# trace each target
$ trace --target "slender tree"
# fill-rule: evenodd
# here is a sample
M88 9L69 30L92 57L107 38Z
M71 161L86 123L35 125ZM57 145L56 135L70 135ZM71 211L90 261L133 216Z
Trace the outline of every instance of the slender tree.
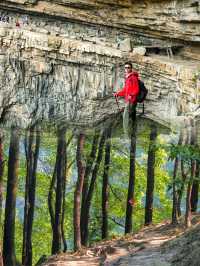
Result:
M0 134L0 231L2 227L2 211L3 195L3 176L4 168L3 151L3 136L1 131ZM3 266L3 259L1 250L2 242L1 237L0 240L0 266ZM0 232L0 237L2 234L2 232Z
M63 187L63 201L62 205L63 203L62 210L62 219L61 217L62 221L61 226L62 236L63 248L63 252L66 252L67 250L67 242L65 236L65 230L64 226L65 216L66 202L65 198L66 188L66 182L68 175L69 170L74 163L74 160L73 160L68 164L67 162L66 167L67 165L66 170L66 176L64 180ZM67 148L69 143L68 141Z
M102 195L102 239L104 239L108 237L108 207L109 189L109 175L110 161L111 143L111 130L112 130L111 126L110 126L107 131L107 133L106 140L107 138L105 149L105 154L104 171L103 176Z
M55 210L55 216L53 229L52 250L52 254L55 254L62 251L62 221L63 195L64 197L63 192L64 191L63 186L65 185L66 173L66 129L59 129L58 132L57 156L56 159L56 189Z
M182 190L184 190L184 183L181 184L181 188L178 190L176 186L176 181L180 160L178 156L176 156L174 163L173 179L172 188L173 197L172 206L172 224L178 224L178 217L180 216L181 210L180 206L181 202L182 194ZM178 145L180 146L183 145L183 130L181 130L179 137ZM182 176L182 181L184 181L185 183L184 172L183 161L181 161L181 171L183 175Z
M0 266L3 266L3 259L1 249L1 244L0 246Z
M196 165L196 162L195 161L191 161L191 175L187 183L187 187L186 200L186 206L185 221L185 225L186 227L190 227L191 225L191 197L192 185L192 181L194 177Z
M183 159L184 158L181 158L180 163L180 170L182 179L181 181L181 185L178 191L177 200L177 214L179 218L181 215L181 203L184 190L185 186L185 184L187 177L188 174L185 168L185 163ZM188 145L189 143L189 133L187 128L187 131L182 131L180 135L179 142L180 145Z
M11 128L10 146L9 151L8 170L7 189L5 209L4 233L3 244L3 255L4 265L7 266L14 266L16 265L15 242L15 224L16 202L17 185L18 177L18 173L19 151L19 143L20 137L19 130L15 128Z
M68 163L67 156L67 152L66 155L66 159L65 166L66 171L65 176L63 180L63 185L62 202L62 209L61 226L62 239L63 245L63 252L66 252L67 250L67 242L65 236L64 224L65 220L65 216L66 202L65 198L66 188L66 182L68 175L69 170L73 164L75 160L72 160L72 161ZM74 134L72 133L67 142L66 146L66 150L67 150L73 138Z
M92 175L86 198L85 201L84 207L83 220L81 220L81 224L82 222L84 226L83 232L83 236L81 240L82 241L82 245L87 246L88 242L89 232L89 224L90 212L90 208L92 200L94 189L98 173L101 161L102 161L103 152L104 144L106 139L105 130L102 134L99 144L98 150L98 154L96 159L94 168L92 172Z
M3 152L3 137L1 131L0 133L0 228L2 228L2 211L3 195L3 177L4 167Z
M24 218L23 237L23 242L22 263L23 265L30 266L32 265L32 231L34 214L35 204L36 179L36 174L38 158L39 154L40 138L40 132L35 127L31 127L26 137L25 142L26 165L27 171L26 175L25 196Z
M188 180L187 185L186 202L186 206L185 221L185 225L186 227L190 227L191 225L191 202L192 186L195 175L196 169L196 163L195 159L192 158L191 161L191 174ZM191 146L195 146L196 144L196 130L195 125L193 120L191 120L191 138L190 142Z
M176 156L174 163L173 178L173 182L172 186L173 196L172 215L172 224L178 224L179 208L179 201L180 189L178 192L176 185L176 180L179 166L180 162L179 162L180 160L178 156ZM183 131L181 130L178 143L179 146L183 145Z
M128 189L127 202L126 211L125 230L125 234L133 232L132 231L132 217L134 201L135 180L135 165L136 147L136 140L137 122L135 112L132 117L131 137L130 154L130 161L129 180Z
M152 224L153 210L153 204L154 190L154 186L155 166L155 145L157 134L157 130L156 126L151 126L150 140L148 153L147 172L147 180L146 195L145 214L145 225L149 225Z
M181 182L181 186L178 192L177 208L177 213L179 218L180 217L182 213L181 210L181 203L183 195L184 189L185 189L185 185L188 173L187 173L185 168L185 164L182 158L180 163L181 167L181 174L182 178Z
M62 130L58 130L58 138L57 153L56 160L54 168L53 175L51 179L48 196L48 209L49 209L52 232L56 232L57 229L57 232L54 236L58 237L59 248L61 248L60 237L60 232L63 246L63 251L66 252L67 248L67 243L65 237L64 227L65 209L66 208L65 204L65 200L66 182L68 168L72 166L73 161L67 168L67 148L70 144L72 139L73 139L73 133L70 137L66 145L65 137L66 133L64 129ZM59 198L58 202L62 205L61 210L61 215L56 229L55 219L56 213L55 215L56 197L56 191L58 191L58 188L61 188L57 186L58 182L59 182L62 181L62 188L62 192L57 199ZM52 254L55 253L59 252L62 250L56 251L53 250L53 239L52 241ZM62 174L62 177L58 177L57 179L58 174ZM61 157L59 153L59 152L61 152ZM58 172L58 166L60 170Z
M191 203L191 210L192 212L196 212L197 210L198 200L199 184L199 164L198 160L196 160L195 165L195 169L194 178L192 182L191 200L190 205ZM192 133L193 131L193 137L194 147L198 148L197 141L197 130L195 122L193 124L193 128Z
M173 193L173 197L172 214L172 224L178 224L178 198L176 186L176 179L178 170L179 160L178 155L175 159L173 173L173 182L172 187Z
M50 217L50 219L52 231L53 232L55 224L55 216L54 203L55 205L54 198L55 187L56 179L56 174L57 164L57 160L56 160L54 168L53 175L51 179L49 188L48 197L48 206Z
M80 250L81 248L81 234L80 223L81 201L81 197L83 186L84 176L85 170L83 160L83 149L85 137L86 136L82 133L81 132L78 138L77 147L76 157L78 173L78 177L77 179L76 186L74 194L74 250Z
M89 183L89 179L92 169L92 167L95 161L97 150L99 138L99 131L96 130L94 135L93 140L91 151L88 158L87 159L86 167L85 171L83 187L82 194L81 212L81 239L85 238L84 237L84 223L85 207L85 203L87 196L88 189Z
M192 212L196 212L197 210L198 201L199 185L199 164L197 160L196 163L196 167L195 176L195 180L194 180L192 185L191 200L191 210Z
M61 224L61 234L63 246L63 252L66 252L67 250L67 242L65 236L64 224L65 218L65 213L66 203L65 199L66 187L66 179L67 173L65 173L65 175L63 179L62 197L62 209ZM67 169L67 164L66 167Z

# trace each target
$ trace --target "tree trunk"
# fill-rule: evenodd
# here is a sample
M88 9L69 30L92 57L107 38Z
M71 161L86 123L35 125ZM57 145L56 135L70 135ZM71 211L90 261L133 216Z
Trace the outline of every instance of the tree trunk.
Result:
M55 189L56 177L57 161L57 159L55 163L53 175L51 180L48 194L48 207L50 215L50 219L52 230L53 231L55 223L55 213L54 206L55 204L53 200L53 194Z
M181 209L180 205L181 205L182 194L184 189L184 185L186 177L184 169L184 163L182 159L180 163L179 160L179 158L177 157L176 156L174 164L173 179L173 187L172 185L173 193L173 197L172 216L172 224L174 224L174 225L178 223L178 217L180 217L181 213ZM177 191L175 179L176 181L176 179L179 166L179 162L181 166L181 169L182 181L181 188L178 190ZM184 141L184 134L183 130L181 130L178 143L179 146L183 145ZM187 134L187 139L188 137L188 132Z
M185 221L185 225L186 227L190 227L191 225L191 198L192 182L192 176L194 176L195 167L195 163L193 162L192 161L191 170L191 177L188 182L187 188L186 201L186 206Z
M1 249L1 244L0 246L0 266L3 266L3 259Z
M62 246L62 217L63 197L63 189L64 181L66 177L66 129L61 129L63 130L58 130L58 137L57 154L56 163L57 161L56 174L56 190L55 211L55 217L53 230L52 249L52 254L54 254L58 253L62 251L61 244Z
M109 185L108 187L109 181L109 173L110 161L111 143L111 132L112 128L110 126L107 131L107 137L106 135L107 140L105 150L105 155L104 170L103 177L102 196L102 239L104 239L108 238L108 207L109 189Z
M176 184L175 182L177 174L179 161L178 157L176 157L175 160L174 164L173 179L173 186L172 184L173 192L173 198L172 215L172 224L178 224L178 200L177 195Z
M16 265L15 242L15 224L16 202L16 195L17 189L18 173L19 151L19 143L20 137L18 129L12 128L11 131L10 146L9 150L8 171L7 189L5 209L4 233L3 244L3 253L4 265L7 266L14 266Z
M191 200L192 186L194 179L196 171L196 161L193 159L191 159L191 175L189 179L187 188L186 203L185 223L186 227L190 227L191 225ZM196 126L193 120L191 120L191 140L190 142L191 146L195 146L196 144Z
M182 159L181 162L181 170L182 182L181 187L178 193L177 208L177 213L179 218L181 215L181 206L182 196L184 191L185 185L185 181L187 177L184 167L184 163Z
M153 201L154 191L154 187L155 163L155 149L154 147L157 135L157 128L153 126L151 127L150 140L149 149L148 153L147 172L147 182L146 195L145 214L145 225L149 225L152 224L153 208Z
M62 209L61 226L61 230L63 246L63 252L66 252L67 250L67 243L65 237L64 225L65 217L65 209L66 205L65 198L66 186L67 170L67 155L66 153L65 160L65 174L63 180L63 186L62 190L63 188L62 195Z
M65 177L63 181L63 193L62 198L63 196L62 209L62 216L61 220L62 218L61 226L62 236L63 248L63 252L66 252L67 250L67 242L65 236L64 224L65 218L65 214L66 202L65 198L66 188L66 182L68 174L68 172L72 165L74 161L75 160L71 161L68 165L67 158L67 151L66 153L66 160L65 164L66 166L66 170ZM66 151L71 142L73 138L73 133L69 138L66 145Z
M1 132L0 134L0 231L2 228L2 211L3 195L3 175L4 169L3 152L3 137ZM0 266L3 266L3 260L1 248L2 246L2 239L0 239ZM0 236L2 236L2 232L0 232Z
M82 187L83 189L84 173L85 171L82 159L83 148L85 137L85 135L81 133L80 134L78 138L77 149L76 157L77 163L78 175L75 192L74 193L74 250L80 250L81 248L81 238L80 221L80 217L81 201Z
M137 122L135 117L135 113L133 113L132 125L131 136L130 158L130 162L129 181L128 189L127 202L126 213L125 230L125 234L132 232L132 218L133 208L134 198L135 180L135 164L136 146L136 140Z
M84 220L85 202L87 197L89 182L89 177L91 173L92 167L94 163L96 156L98 144L99 138L99 132L97 131L95 131L95 134L93 140L91 152L87 161L84 178L83 188L82 195L81 212L81 239L85 238L84 237Z
M3 137L1 133L0 134L0 231L2 227L2 212L3 196L3 176L4 168L3 153ZM0 242L1 244L1 239Z
M197 210L198 200L199 184L199 180L196 179L199 179L199 164L196 160L196 167L195 176L196 180L194 180L192 185L191 200L191 210L192 212L196 212Z
M23 244L22 263L23 265L30 266L32 265L32 233L35 202L36 177L37 165L39 153L40 141L40 131L34 132L34 128L31 128L27 137L25 144L27 168L26 181L25 202L24 213L24 217L23 240Z
M94 190L94 187L96 182L97 176L101 161L102 161L103 151L105 140L106 140L105 131L104 131L102 135L100 140L98 149L98 153L94 168L92 174L91 180L87 195L85 202L84 212L83 215L83 219L81 222L84 226L83 232L82 245L87 246L88 242L89 232L88 226L89 228L89 216L90 208Z

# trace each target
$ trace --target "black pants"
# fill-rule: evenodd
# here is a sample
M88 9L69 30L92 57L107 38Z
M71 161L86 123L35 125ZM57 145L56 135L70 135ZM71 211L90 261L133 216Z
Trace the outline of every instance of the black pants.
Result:
M123 124L124 132L127 136L131 134L129 133L132 132L133 127L134 129L134 125L136 122L136 110L137 104L126 103L126 104L123 115Z

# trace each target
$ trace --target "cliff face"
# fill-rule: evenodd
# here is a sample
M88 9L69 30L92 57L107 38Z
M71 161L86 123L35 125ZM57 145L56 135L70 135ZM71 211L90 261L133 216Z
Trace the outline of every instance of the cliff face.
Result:
M149 91L148 99L145 105L146 115L157 120L168 121L173 117L185 115L191 113L198 115L199 98L200 58L200 3L196 0L169 1L99 0L58 0L52 1L22 0L10 0L0 3L0 111L2 120L9 116L14 117L16 122L24 126L39 120L59 120L85 125L89 123L97 123L113 114L118 112L117 106L112 96L112 90L120 87L123 82L123 63L127 60L132 60L135 70L138 70Z

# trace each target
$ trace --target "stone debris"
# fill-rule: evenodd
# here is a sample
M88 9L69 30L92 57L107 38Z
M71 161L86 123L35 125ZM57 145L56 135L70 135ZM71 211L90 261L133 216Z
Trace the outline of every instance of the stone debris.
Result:
M124 40L119 43L119 47L121 51L122 50L124 52L131 52L132 51L131 40L132 39L128 38Z
M133 54L134 55L138 55L136 54L143 56L146 54L146 48L144 47L137 47L135 48L134 48L132 52Z

